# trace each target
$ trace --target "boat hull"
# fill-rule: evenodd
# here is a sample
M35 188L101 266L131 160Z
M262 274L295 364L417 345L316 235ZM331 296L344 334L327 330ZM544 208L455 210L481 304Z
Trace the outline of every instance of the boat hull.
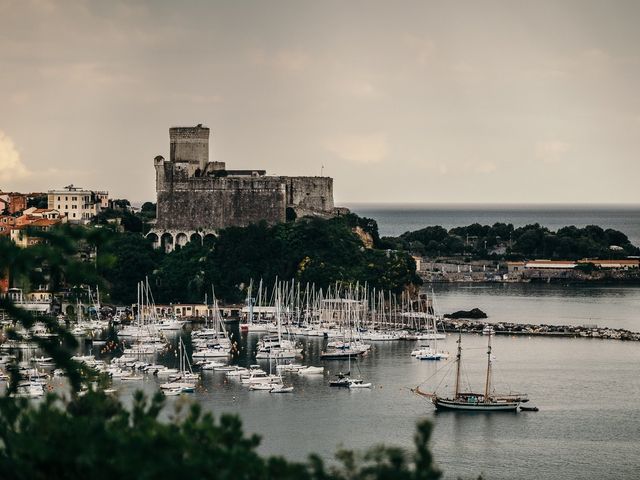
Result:
M513 401L501 402L484 402L472 403L445 399L434 397L432 401L437 410L477 411L485 411L489 412L498 411L503 411L516 412L520 402Z

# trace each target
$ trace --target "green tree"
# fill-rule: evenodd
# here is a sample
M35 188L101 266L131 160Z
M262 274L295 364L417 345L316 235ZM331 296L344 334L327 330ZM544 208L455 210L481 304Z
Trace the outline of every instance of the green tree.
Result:
M99 262L98 266L99 272L106 280L111 300L118 303L130 305L136 301L136 285L157 269L164 254L158 250L154 250L151 241L135 233L125 233L121 234L111 233L109 242L101 246L98 250Z

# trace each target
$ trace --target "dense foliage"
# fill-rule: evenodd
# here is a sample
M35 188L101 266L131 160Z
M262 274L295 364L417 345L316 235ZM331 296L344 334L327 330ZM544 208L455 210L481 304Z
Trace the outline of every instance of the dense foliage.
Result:
M458 227L447 230L439 226L432 226L419 230L405 233L395 238L387 237L382 240L387 245L421 255L431 257L461 255L467 255L479 258L523 258L534 259L538 258L575 260L585 258L624 258L630 255L640 255L640 249L632 244L624 233L611 229L605 229L592 225L581 228L573 226L563 227L555 232L537 224L528 225L516 228L511 224L497 223L491 226L476 223L465 227Z
M163 478L272 480L392 480L436 480L442 475L435 467L428 446L431 429L429 422L418 423L415 452L409 453L401 449L378 446L363 454L344 450L337 453L338 464L327 468L319 457L312 455L306 463L291 462L279 457L262 457L257 452L259 437L244 435L238 416L222 415L217 422L210 413L202 413L199 405L192 402L184 412L179 410L169 421L160 421L159 415L165 405L160 393L148 402L139 391L130 412L120 402L99 392L91 392L61 403L53 394L37 406L21 399L0 398L0 470L9 478L31 480L58 478L75 479L158 479Z
M160 263L163 256L159 251L153 249L151 242L139 234L126 232L122 233L110 232L110 241L101 246L98 251L98 256L101 260L99 271L107 282L108 288L104 290L109 294L110 300L129 305L136 301L136 287L137 283L153 273Z
M92 225L109 226L116 230L135 233L147 233L150 229L150 222L156 218L156 204L151 202L145 202L141 207L140 211L134 212L132 209L129 201L125 199L118 199L112 201L113 208L108 208L102 209L92 220Z
M45 193L41 195L31 196L27 198L27 208L34 207L40 209L48 209L48 197Z
M378 288L400 293L406 286L421 283L416 275L414 260L406 253L366 248L359 236L351 230L357 225L375 241L379 241L375 223L352 216L325 220L312 218L272 226L262 223L242 228L234 227L222 230L212 244L200 245L193 242L168 254L153 250L150 243L138 235L128 234L119 235L103 252L112 258L102 272L109 283L112 301L130 303L135 300L137 282L149 276L157 303L202 302L205 294L210 295L213 284L217 298L232 302L243 301L250 281L262 279L269 285L277 278L287 280L292 278L324 288L337 281L367 283Z
M144 229L144 223L142 218L129 210L117 208L107 208L102 210L92 219L92 224L105 226L110 225L121 226L125 232L143 233Z

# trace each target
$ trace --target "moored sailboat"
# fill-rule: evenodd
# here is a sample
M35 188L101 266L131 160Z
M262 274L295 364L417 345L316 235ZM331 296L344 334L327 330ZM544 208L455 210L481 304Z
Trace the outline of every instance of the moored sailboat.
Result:
M468 391L462 391L460 383L461 375L461 365L462 351L461 334L459 334L458 342L458 348L456 358L456 374L454 394L450 397L440 395L436 393L430 393L424 392L418 387L415 389L415 393L427 398L431 401L437 410L488 411L508 411L515 412L520 404L528 401L527 394L498 394L492 391L492 357L491 336L488 337L487 360L487 366L484 393L479 393Z

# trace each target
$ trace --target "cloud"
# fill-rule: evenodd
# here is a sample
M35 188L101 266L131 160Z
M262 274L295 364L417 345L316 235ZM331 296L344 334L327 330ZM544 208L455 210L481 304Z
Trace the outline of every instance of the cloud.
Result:
M30 173L22 162L19 154L11 138L0 130L0 181L10 181L16 179L27 177Z
M545 163L558 163L565 155L565 154L571 150L571 145L568 143L556 140L551 141L539 142L536 145L536 158Z
M135 78L129 73L118 72L114 65L109 65L96 62L76 62L50 66L46 66L41 69L42 75L49 80L61 80L68 83L73 83L92 86L115 86L119 87L132 84L136 82Z
M367 81L352 80L346 79L343 83L343 90L349 95L356 98L365 99L373 99L378 98L382 96L382 92L375 86L371 83Z
M250 57L252 62L257 65L265 65L278 70L289 72L298 72L306 70L312 64L311 57L308 53L301 50L284 49L273 52L268 52L261 49L250 52Z
M326 142L325 147L330 152L343 159L358 163L377 163L383 160L388 156L389 148L386 133L372 133L370 134L359 134L341 135Z
M275 66L288 71L301 71L306 69L311 64L311 57L306 53L302 51L292 50L283 50L276 53L274 61Z
M480 161L478 162L474 162L469 165L469 167L473 172L481 174L486 174L495 172L497 169L497 164L491 161Z
M434 41L414 35L405 35L404 40L405 44L412 50L418 64L423 66L426 65L435 53L436 45Z

